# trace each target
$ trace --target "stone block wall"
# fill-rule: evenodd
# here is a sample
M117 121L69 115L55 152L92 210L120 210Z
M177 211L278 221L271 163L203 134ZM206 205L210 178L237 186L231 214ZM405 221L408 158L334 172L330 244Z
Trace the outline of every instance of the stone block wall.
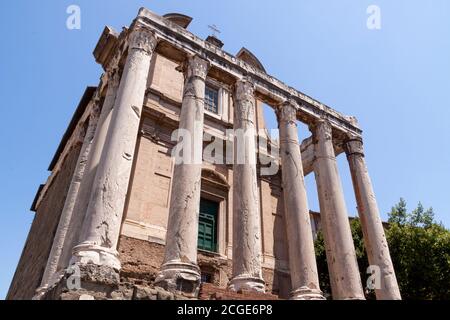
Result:
M42 277L52 245L53 239L58 225L61 212L63 208L66 196L78 158L81 149L81 145L77 145L70 150L59 171L52 182L38 207L21 256L6 299L30 299L34 296L35 290L39 287Z

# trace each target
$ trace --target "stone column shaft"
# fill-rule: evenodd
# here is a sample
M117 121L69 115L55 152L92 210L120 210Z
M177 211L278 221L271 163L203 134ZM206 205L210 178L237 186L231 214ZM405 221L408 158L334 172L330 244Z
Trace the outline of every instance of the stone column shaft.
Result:
M323 299L319 286L319 282L314 249L314 242L312 233L310 217L304 180L303 169L298 136L298 130L296 122L296 113L295 102L287 101L278 109L282 176L283 186L284 204L285 208L284 213L288 241L290 273L292 286L291 299Z
M80 244L74 248L72 263L86 264L90 263L120 270L120 264L116 249L121 225L138 133L152 54L156 44L156 39L152 33L145 29L135 29L131 31L128 54L121 80L108 132L107 138L97 170L90 200L80 237Z
M394 268L391 259L388 246L378 208L370 177L366 166L363 148L363 144L361 139L351 139L345 143L345 149L350 168L357 206L363 232L364 242L368 256L369 264L380 268L381 283L381 287L375 289L376 299L383 300L400 300L401 296L396 278Z
M69 226L69 231L65 239L62 253L58 263L58 271L62 270L68 267L72 254L73 248L78 244L80 234L92 191L92 187L105 143L109 126L120 79L118 70L110 70L109 74L106 94L101 111L94 137L91 144L91 149L86 164L85 172L82 179L79 191L74 208L74 214Z
M200 270L197 264L197 252L199 215L201 184L203 136L205 82L209 66L207 61L198 56L188 57L185 73L185 81L178 133L178 139L179 143L174 150L182 146L182 156L175 154L175 163L173 176L166 239L164 261L159 274L156 280L156 284L171 291L180 291L188 295L196 296L200 285Z
M318 191L321 219L325 243L327 260L330 278L333 299L364 299L364 295L359 272L352 236L346 207L333 146L331 126L327 121L321 120L312 127L315 147L315 156L314 169Z
M255 109L254 86L250 81L243 79L236 83L234 98L234 154L233 177L233 269L232 273L233 277L229 284L230 289L236 291L242 289L265 292L265 284L262 278L261 257L262 259L261 227L259 205L259 196L257 182L255 130Z
M84 132L84 140L81 136L82 145L75 169L71 181L60 217L59 223L54 237L52 247L48 258L47 263L41 282L40 288L37 290L38 294L54 283L53 280L56 274L59 260L64 247L64 243L69 230L70 223L73 217L75 204L80 190L81 183L86 171L86 162L88 157L89 157L93 139L97 125L99 113L98 101L92 101L93 105L92 112L88 121L88 126Z

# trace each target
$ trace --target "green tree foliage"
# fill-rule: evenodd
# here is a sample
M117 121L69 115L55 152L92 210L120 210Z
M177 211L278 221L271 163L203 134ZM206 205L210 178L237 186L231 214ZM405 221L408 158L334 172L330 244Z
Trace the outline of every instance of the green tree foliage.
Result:
M398 204L394 206L389 214L389 228L386 233L390 250L402 296L405 299L450 299L450 231L445 229L441 223L435 222L432 208L425 210L420 202L412 212L405 215L407 205L402 198Z
M320 230L315 241L315 251L321 289L327 299L331 299L331 289L326 257L326 250L324 242L323 234ZM363 286L365 287L365 280L370 276L365 273L369 265L366 252L364 246L361 226L358 218L350 219L350 224L355 247L355 250L361 278L363 282ZM366 298L370 299L374 298L373 292L366 290Z
M406 203L402 198L399 203L394 206L389 214L389 225L386 229L386 235L398 282L403 299L450 299L450 231L445 229L443 225L435 221L432 207L426 210L420 202L412 212L408 213ZM366 288L368 261L364 246L360 222L357 218L350 221L351 227L362 283L365 288L366 299L375 299L374 292ZM323 234L319 231L315 243L315 247L321 288L329 299L331 292L326 257L326 249L324 243Z

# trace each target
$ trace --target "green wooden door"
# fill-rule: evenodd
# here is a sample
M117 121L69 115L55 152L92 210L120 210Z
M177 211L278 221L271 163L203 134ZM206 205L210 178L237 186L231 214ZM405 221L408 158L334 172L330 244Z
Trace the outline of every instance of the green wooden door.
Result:
M204 250L215 252L217 249L217 225L218 203L209 200L201 199L200 204L199 226L198 237L198 248Z

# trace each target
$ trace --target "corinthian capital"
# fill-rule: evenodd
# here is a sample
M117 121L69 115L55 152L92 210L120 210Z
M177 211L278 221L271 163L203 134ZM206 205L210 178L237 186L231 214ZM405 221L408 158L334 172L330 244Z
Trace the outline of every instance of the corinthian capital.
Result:
M157 44L157 40L153 32L145 28L138 28L133 30L129 38L129 49L141 50L151 54L154 50Z
M194 77L198 77L204 80L205 80L209 69L209 62L206 60L197 55L196 55L189 57L187 62L186 65L187 71L186 69L186 74L187 78Z
M295 123L295 122L297 118L296 114L297 108L297 104L294 100L290 99L289 99L285 101L285 102L281 104L277 111L279 120L281 122L291 122Z
M332 140L332 127L330 122L326 119L319 119L312 124L310 124L310 129L313 135L313 140L315 144L319 140Z
M249 79L245 78L238 80L235 85L235 97L237 101L251 101L253 104L254 98L254 89L255 89L254 85Z
M238 121L244 120L250 122L254 121L255 106L254 89L254 84L247 79L245 77L244 79L238 80L235 85L234 102L234 108L235 120Z

